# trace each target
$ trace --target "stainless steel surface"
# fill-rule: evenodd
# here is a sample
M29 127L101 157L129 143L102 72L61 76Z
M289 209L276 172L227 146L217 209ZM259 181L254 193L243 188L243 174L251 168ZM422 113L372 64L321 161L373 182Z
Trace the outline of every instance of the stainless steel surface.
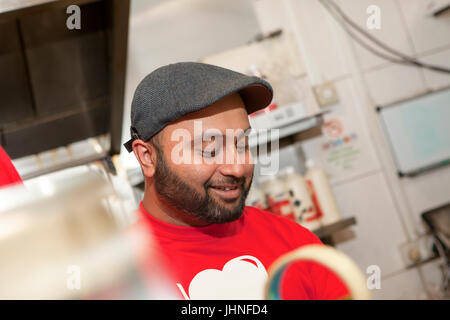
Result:
M2 45L0 49L0 93L2 97L0 125L0 143L9 155L14 159L52 149L91 137L109 133L111 138L109 154L119 154L121 141L127 42L129 0L110 0L10 1L0 0L0 41ZM66 7L72 4L79 5L82 13L81 30L69 30L66 25L67 18Z
M22 50L16 23L13 21L0 23L0 87L1 107L0 126L9 123L14 122L33 117L33 109L31 93L27 77L26 67L24 54Z
M50 114L59 113L83 107L83 102L108 95L108 87L109 71L107 65L107 41L105 32L106 26L105 4L102 2L82 6L82 28L78 30L69 30L65 25L68 16L64 10L50 10L24 17L20 19L20 30L22 34L25 52L30 72L30 77L36 106L37 116L44 116Z
M58 0L0 0L0 14L29 7L57 1Z
M85 157L70 161L60 164L54 165L51 167L40 169L27 174L21 175L22 180L26 180L41 176L46 174L65 169L70 168L89 163L105 159L107 155L106 151L101 153L95 154Z
M0 299L177 299L176 289L170 290L172 281L159 260L155 255L153 240L148 230L137 225L130 229L122 222L128 215L123 205L121 196L114 191L114 186L102 170L90 170L86 171L72 170L69 180L66 173L37 178L26 185L0 189L0 293Z

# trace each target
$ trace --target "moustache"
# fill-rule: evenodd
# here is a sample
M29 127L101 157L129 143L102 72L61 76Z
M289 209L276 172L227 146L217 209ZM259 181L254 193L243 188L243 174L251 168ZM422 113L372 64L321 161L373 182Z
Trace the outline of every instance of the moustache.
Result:
M208 189L209 187L225 185L240 185L241 188L243 188L245 184L246 178L244 177L237 178L235 177L226 177L226 178L218 180L212 181L211 180L209 181L204 185L205 189Z

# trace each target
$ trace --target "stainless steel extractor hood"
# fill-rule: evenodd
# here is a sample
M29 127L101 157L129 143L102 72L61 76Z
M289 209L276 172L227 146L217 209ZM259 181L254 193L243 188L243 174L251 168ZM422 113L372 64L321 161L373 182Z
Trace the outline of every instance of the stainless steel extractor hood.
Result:
M0 0L0 142L2 146L13 159L52 149L91 137L106 134L111 137L109 154L119 154L121 141L129 9L129 0L105 0L101 1L73 0L68 1L22 0ZM69 5L76 5L80 7L81 28L70 30L65 23L70 15L65 11Z

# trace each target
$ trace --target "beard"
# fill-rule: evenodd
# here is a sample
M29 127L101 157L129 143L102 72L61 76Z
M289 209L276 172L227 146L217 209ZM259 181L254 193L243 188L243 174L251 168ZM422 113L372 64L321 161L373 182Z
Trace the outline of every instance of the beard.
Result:
M217 181L208 180L203 186L203 192L198 191L169 168L160 149L157 152L157 163L154 176L155 188L156 192L173 207L197 219L210 223L226 223L236 220L242 215L245 205L245 201L252 183L253 175L251 178L246 188L246 178L242 177L238 178L229 176ZM219 185L221 184L238 184L241 191L241 195L238 201L234 200L229 202L229 206L225 206L221 204L209 194L209 188L213 185Z

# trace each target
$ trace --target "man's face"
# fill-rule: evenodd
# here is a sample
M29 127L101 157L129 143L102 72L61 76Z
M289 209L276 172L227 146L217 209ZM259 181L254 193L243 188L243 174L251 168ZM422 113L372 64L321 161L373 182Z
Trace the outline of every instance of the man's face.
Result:
M158 151L154 179L156 192L169 204L197 219L209 223L223 223L235 220L241 216L245 203L245 199L252 182L254 165L250 163L250 153L247 142L247 138L242 133L250 128L247 112L239 94L232 94L222 99L211 106L183 117L163 129L159 136L157 147ZM180 162L180 152L173 152L181 148L184 155L191 155ZM190 139L179 139L179 131L189 134ZM204 132L216 132L210 139L204 140ZM232 132L237 136L229 136Z

